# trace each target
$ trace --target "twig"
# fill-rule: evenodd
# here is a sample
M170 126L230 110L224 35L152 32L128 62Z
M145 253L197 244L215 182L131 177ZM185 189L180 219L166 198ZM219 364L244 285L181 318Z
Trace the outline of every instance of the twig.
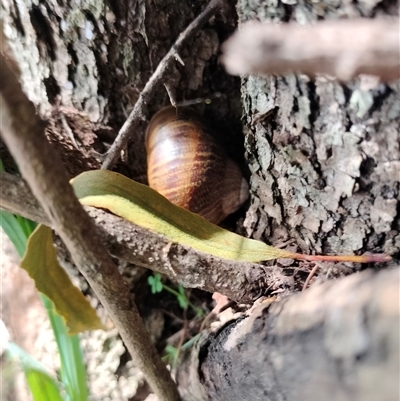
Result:
M0 52L0 66L1 70L0 81L0 117L3 139L35 196L39 201L53 226L66 245L76 265L94 290L113 321L135 362L143 372L153 390L160 400L170 401L180 399L176 386L156 350L149 340L149 337L128 289L106 249L102 246L98 230L75 196L68 182L66 172L61 161L46 139L44 132L45 124L37 115L34 106L26 97L19 82L7 64L4 55ZM3 39L0 32L0 46Z
M311 271L310 272L305 282L304 283L302 291L304 291L308 286L312 278L320 266L318 263L315 263L315 265Z
M73 133L67 122L67 121L63 113L60 110L59 114L62 124L63 127L68 136L75 148L79 150L79 147L76 141Z
M178 39L158 65L155 71L146 84L128 118L121 128L113 144L106 154L104 161L102 165L102 169L110 169L115 163L119 156L120 151L127 143L132 132L140 120L144 120L147 110L147 106L156 89L161 83L171 64L177 57L180 51L187 43L198 31L217 11L222 5L224 0L212 0L200 15L179 35Z
M165 275L172 281L180 284L186 288L196 288L211 292L218 292L238 302L248 303L254 301L257 297L279 288L283 286L282 277L275 269L256 264L228 260L214 257L178 244L173 244L166 255L165 248L169 243L165 237L135 225L119 217L100 209L85 206L85 209L94 220L110 253L116 257L141 267L147 268ZM0 208L49 226L53 226L43 209L36 200L24 181L20 178L7 173L0 173Z
M359 74L368 74L375 75L387 81L400 78L399 18L389 18L387 19L357 19L346 21L327 21L319 22L312 26L302 26L291 24L278 25L255 23L247 23L224 44L222 60L228 72L235 75L255 75L284 74L292 72L301 72L312 76L318 73L323 73L335 76L341 80L348 80Z

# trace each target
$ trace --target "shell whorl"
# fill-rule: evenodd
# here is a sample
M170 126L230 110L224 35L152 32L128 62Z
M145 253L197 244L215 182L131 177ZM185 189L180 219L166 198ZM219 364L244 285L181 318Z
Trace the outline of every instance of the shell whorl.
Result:
M239 208L248 197L248 185L239 168L224 152L203 126L197 115L189 109L176 109L172 107L167 107L158 112L151 120L146 133L147 167L149 186L156 190L164 196L172 203L198 214L210 221L217 224Z

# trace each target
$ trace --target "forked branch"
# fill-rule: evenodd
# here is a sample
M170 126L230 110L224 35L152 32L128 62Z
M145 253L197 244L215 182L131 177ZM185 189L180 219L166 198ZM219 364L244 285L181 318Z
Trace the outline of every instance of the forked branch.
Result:
M3 53L0 53L0 116L2 135L23 176L43 208L51 223L69 250L76 265L94 290L113 321L136 364L143 372L150 385L160 400L179 400L177 388L164 364L150 340L128 288L122 278L106 249L101 243L100 235L98 230L75 196L72 187L69 185L66 172L59 157L47 141L44 133L45 123L37 116L34 106L26 97L19 82L8 65ZM2 36L0 36L0 46L2 41Z

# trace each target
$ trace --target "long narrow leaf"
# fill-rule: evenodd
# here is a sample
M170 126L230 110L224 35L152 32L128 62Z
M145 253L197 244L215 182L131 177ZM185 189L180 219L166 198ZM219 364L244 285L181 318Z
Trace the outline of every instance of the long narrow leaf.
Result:
M88 392L86 382L86 369L83 360L83 355L79 343L79 339L77 335L69 335L68 330L62 318L54 311L54 305L46 296L42 295L42 300L48 314L55 336L60 355L61 365L61 379L65 386L68 396L71 401L86 401L88 397Z
M53 303L45 296L41 295L43 303L45 307L53 329L59 351L61 364L61 379L66 391L68 401L87 401L88 397L88 391L86 381L86 371L79 342L79 337L76 335L69 335L68 330L62 318L55 312ZM18 356L21 362L30 390L35 401L59 401L63 400L54 379L49 376L41 365L16 345L11 342L9 352ZM22 217L0 210L0 225L13 243L18 253L21 257L25 254L27 241L28 238L35 229L36 223ZM4 169L0 158L0 170Z
M0 225L6 234L14 245L20 257L22 257L25 251L27 237L23 229L18 222L17 218L12 214L3 210L0 210Z
M25 234L26 238L30 238L29 237L36 227L37 225L36 223L21 216L17 215L14 217L16 217L20 226L23 230Z
M34 401L63 401L59 384L47 371L41 363L35 359L11 341L7 346L6 351L9 355L15 358L18 358L27 380L29 388L33 397Z
M391 261L391 257L385 254L353 255L304 255L270 246L262 242L246 238L221 228L207 221L201 217L182 208L174 205L156 191L145 185L136 182L118 173L106 170L93 170L82 173L70 181L81 204L107 209L118 216L142 227L163 235L171 242L179 243L218 257L241 261L256 262L280 258L289 258L313 261L349 261L363 263Z

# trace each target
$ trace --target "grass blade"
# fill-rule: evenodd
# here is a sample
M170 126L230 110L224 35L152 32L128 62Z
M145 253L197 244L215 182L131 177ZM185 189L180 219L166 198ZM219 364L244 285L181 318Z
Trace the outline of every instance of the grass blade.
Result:
M86 369L84 364L82 351L79 342L79 337L75 335L69 335L68 330L62 318L55 312L53 303L46 297L41 295L42 300L50 320L54 333L60 355L61 367L61 380L65 387L68 401L87 401L88 397L88 391L86 381ZM49 380L44 369L34 369L33 366L40 367L32 362L39 363L15 344L10 343L10 351L15 355L19 355L21 361L24 361L23 369L29 386L35 401L53 401L64 400ZM0 210L0 225L3 229L14 245L18 253L22 258L26 249L27 240L37 224L20 216L16 216L6 211ZM0 170L3 172L4 168L0 158Z
M20 225L16 217L12 214L6 211L0 210L0 225L6 234L14 245L16 249L18 254L22 257L25 251L26 246L27 236L24 231L24 230Z
M40 362L35 359L14 343L11 342L6 345L6 351L11 357L18 358L27 380L29 388L33 397L34 401L63 401L59 384L47 371Z
M86 401L88 397L88 392L86 382L86 369L83 360L83 355L79 343L79 339L77 335L69 335L68 330L61 316L56 313L54 309L54 304L45 296L41 294L42 301L47 311L55 336L60 355L61 365L61 380L64 384L70 401Z

